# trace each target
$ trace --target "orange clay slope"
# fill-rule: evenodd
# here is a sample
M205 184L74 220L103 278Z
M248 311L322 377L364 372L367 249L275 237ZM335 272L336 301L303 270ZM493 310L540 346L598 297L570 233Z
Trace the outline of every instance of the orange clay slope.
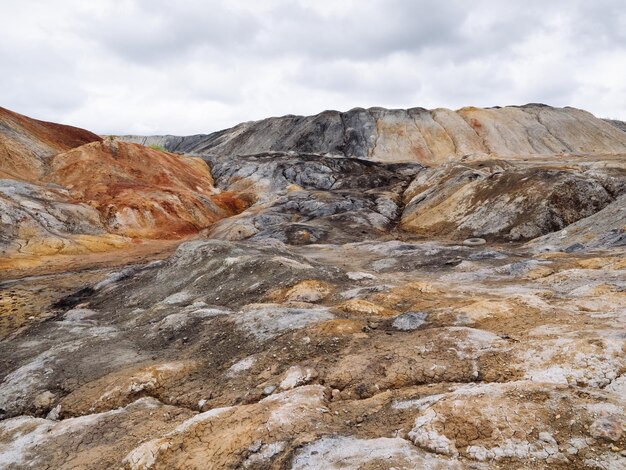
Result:
M70 126L36 120L0 107L0 178L7 178L33 182L42 177L45 172L46 163L48 158L56 154L92 142L102 140L98 135L82 129Z
M247 205L245 201L214 188L209 168L203 160L159 151L136 144L104 142L99 136L81 129L35 120L0 108L0 262L0 270L5 270L17 262L28 265L46 263L47 257L55 255L76 255L110 251L151 240L175 240L195 234L220 219L242 211Z
M130 143L105 141L88 144L54 156L46 180L63 186L70 190L71 196L97 209L108 232L131 237L166 239L178 238L195 233L220 219L242 211L246 207L244 202L229 194L221 193L213 187L213 181L207 164L199 158L181 156Z

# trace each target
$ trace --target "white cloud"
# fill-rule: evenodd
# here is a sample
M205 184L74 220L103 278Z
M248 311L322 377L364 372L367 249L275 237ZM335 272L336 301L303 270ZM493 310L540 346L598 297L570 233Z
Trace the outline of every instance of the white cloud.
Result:
M423 0L248 0L230 1L106 0L85 2L78 0L0 2L0 16L5 20L0 31L0 105L34 117L70 123L102 133L206 133L248 120L283 114L313 114L325 109L345 110L355 106L432 107L491 106L534 102L581 107L601 116L626 119L626 16L620 0L497 1Z

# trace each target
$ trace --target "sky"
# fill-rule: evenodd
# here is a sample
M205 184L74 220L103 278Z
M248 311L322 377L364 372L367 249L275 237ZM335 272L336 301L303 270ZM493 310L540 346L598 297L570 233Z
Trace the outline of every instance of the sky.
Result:
M241 122L288 114L315 114L326 109L347 110L355 107L424 108L509 105L535 102L586 109L597 116L626 120L626 7L623 0L286 0L0 0L0 106L40 119L76 125L103 134L170 134L183 135L214 132Z

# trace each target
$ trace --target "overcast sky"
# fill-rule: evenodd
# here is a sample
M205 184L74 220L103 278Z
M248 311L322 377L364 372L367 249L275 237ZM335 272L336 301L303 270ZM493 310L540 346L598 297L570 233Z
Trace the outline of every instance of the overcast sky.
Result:
M626 6L623 0L315 0L86 0L0 0L0 105L37 118L72 124L100 133L187 134L212 132L245 121L286 114L314 114L325 109L347 110L357 106L456 108L469 105L487 106L541 102L557 106L573 106L589 110L598 116L626 119Z

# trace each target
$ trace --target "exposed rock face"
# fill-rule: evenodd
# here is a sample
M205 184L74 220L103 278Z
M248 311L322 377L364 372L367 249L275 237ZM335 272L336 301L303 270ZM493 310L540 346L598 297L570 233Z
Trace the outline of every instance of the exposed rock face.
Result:
M211 166L218 187L235 194L240 198L256 202L251 207L237 216L226 219L212 226L209 232L210 237L234 240L249 238L256 240L272 238L291 244L332 243L344 243L383 235L395 226L401 211L401 195L411 178L421 170L421 166L414 164L383 164L345 158L334 158L311 154L284 154L274 153L244 157L206 157Z
M175 254L160 267L133 276L134 285L132 298L123 300L121 305L143 308L148 308L159 302L169 305L187 304L189 299L205 295L207 301L229 306L240 305L244 302L260 301L265 293L271 288L290 286L303 279L315 279L326 280L338 278L341 272L337 269L330 269L292 253L280 242L268 243L263 246L245 243L233 243L217 240L186 242L179 246ZM265 278L256 280L257 272L266 272Z
M288 117L245 124L210 137L178 138L178 145L208 145L199 159L108 139L53 153L43 159L45 171L34 181L0 179L0 242L32 260L68 260L52 269L42 263L25 278L0 264L0 290L0 468L111 469L433 469L476 470L517 469L626 469L626 170L620 129L578 110L533 106L492 109L327 112L310 118ZM196 240L149 242L163 251L140 251L131 236L167 238L192 233ZM114 248L114 255L94 257L71 254ZM235 155L284 146L286 151ZM467 237L481 237L481 243L468 243Z
M48 187L15 180L0 180L0 252L5 255L14 250L21 254L40 255L78 252L87 247L91 250L97 250L99 244L104 248L124 244L124 240L117 237L107 235L101 222L99 214L93 207L76 201L67 190L59 187Z
M618 120L604 119L604 120L612 125L625 132L626 132L626 122Z
M170 260L113 273L101 272L91 291L56 302L57 308L45 311L22 333L0 342L0 405L6 417L0 424L0 446L10 468L49 460L58 468L107 468L114 464L132 468L316 468L321 458L333 468L494 468L498 466L583 469L596 460L609 468L622 462L624 401L620 376L624 371L623 310L625 306L623 252L604 252L601 259L589 253L524 258L524 250L491 246L477 248L431 242L405 243L394 241L288 248L275 241L270 248L242 242L196 241L183 244ZM421 312L419 324L407 329L394 326L410 312ZM76 446L78 431L92 436L89 445ZM41 289L37 280L30 280L12 289Z
M618 421L620 427L625 421L617 415L623 410L622 406L598 406L595 400L602 400L602 391L590 396L572 400L565 387L529 382L514 382L507 384L492 384L475 387L462 387L452 393L416 402L413 406L419 411L413 429L408 435L416 445L440 454L457 456L461 453L474 460L483 461L499 461L513 459L534 459L551 464L568 464L567 456L578 452L577 445L586 441L579 428L571 428L564 434L559 426L559 420L568 420L575 415L578 426L595 426L597 413L602 408L614 411L613 419ZM523 399L533 395L542 395L539 403ZM559 445L559 441L570 445Z
M403 228L424 237L441 236L451 236L458 239L476 237L514 241L533 239L544 234L554 232L600 211L626 191L626 165L622 162L607 168L601 166L595 167L586 162L567 161L541 164L489 160L472 164L454 163L421 172L404 193L405 206L401 223Z
M387 162L415 162L430 166L447 162L469 154L499 155L503 156L572 153L589 154L626 152L626 132L619 128L584 111L573 108L555 108L538 104L484 109L476 108L463 108L459 110L411 108L407 110L368 109L356 108L347 112L327 111L314 116L287 116L246 123L212 134L183 137L169 136L122 136L118 138L147 145L154 144L161 145L170 151L201 154L247 155L273 151L295 151L305 153L323 153Z
M584 251L590 249L595 249L626 246L626 195L622 195L602 210L590 216L580 220L559 231L535 239L528 245L537 249L547 251Z

